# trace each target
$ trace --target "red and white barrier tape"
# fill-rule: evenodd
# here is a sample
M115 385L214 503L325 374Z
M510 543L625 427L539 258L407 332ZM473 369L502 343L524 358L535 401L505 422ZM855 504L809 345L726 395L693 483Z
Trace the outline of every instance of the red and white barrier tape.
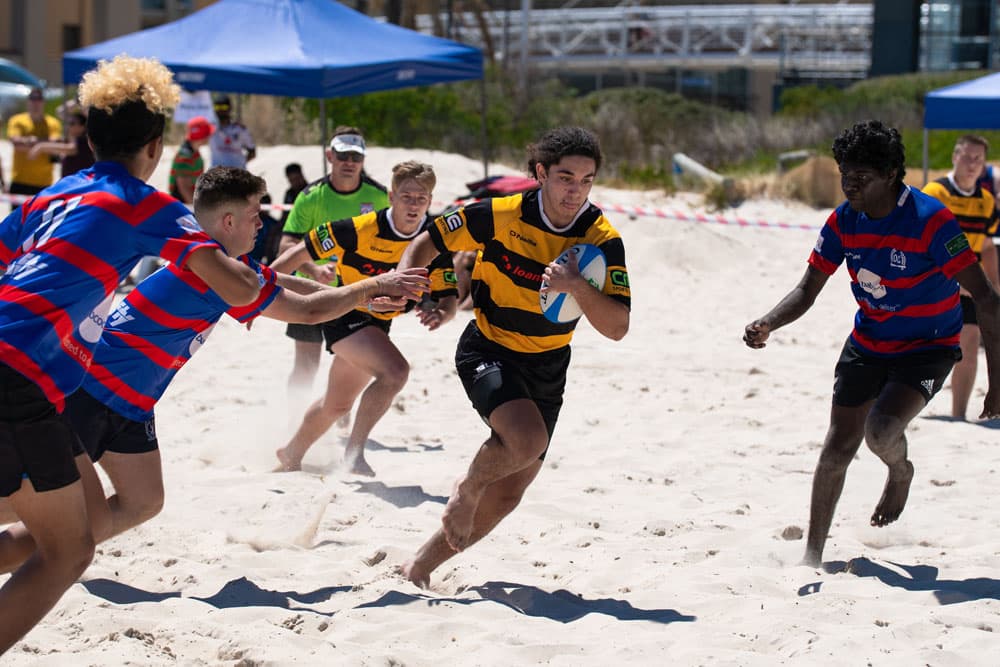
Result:
M635 206L607 205L594 202L596 206L607 212L619 213L639 217L649 217L707 224L719 224L734 227L751 227L769 229L815 231L822 229L820 225L749 219L737 216L731 217L715 214L685 212L674 209L670 210ZM0 202L4 201L19 205L28 200L31 196L0 193ZM275 211L286 211L291 209L291 205L275 203L261 205L262 210ZM435 202L433 206L439 210L452 205Z

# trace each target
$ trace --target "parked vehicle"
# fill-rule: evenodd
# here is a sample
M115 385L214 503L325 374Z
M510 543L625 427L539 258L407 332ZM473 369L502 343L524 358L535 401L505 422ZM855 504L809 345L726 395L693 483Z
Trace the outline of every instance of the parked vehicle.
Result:
M11 60L0 58L0 120L5 122L13 114L22 111L26 108L26 98L32 88L36 87L44 89L46 99L59 99L62 95L62 88L48 88L45 81Z

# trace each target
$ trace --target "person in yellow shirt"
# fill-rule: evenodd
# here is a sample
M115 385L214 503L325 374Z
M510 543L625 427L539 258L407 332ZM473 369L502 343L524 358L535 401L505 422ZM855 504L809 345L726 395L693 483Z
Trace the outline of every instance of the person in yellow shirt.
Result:
M987 277L995 285L1000 284L998 273L997 249L991 237L998 232L998 215L993 195L978 182L987 158L988 143L982 136L964 135L957 140L952 156L953 170L943 177L925 185L923 191L941 201L952 212L969 241L970 248L978 257ZM974 303L968 292L962 288L960 295L963 313L963 325L960 341L962 359L954 366L951 377L952 393L952 417L964 420L976 377L981 335Z
M33 88L28 96L28 111L11 116L7 126L7 135L14 148L9 188L9 194L34 195L53 183L53 163L48 154L36 154L33 158L29 155L33 146L38 143L60 140L62 136L62 125L58 119L44 112L44 97L41 89Z

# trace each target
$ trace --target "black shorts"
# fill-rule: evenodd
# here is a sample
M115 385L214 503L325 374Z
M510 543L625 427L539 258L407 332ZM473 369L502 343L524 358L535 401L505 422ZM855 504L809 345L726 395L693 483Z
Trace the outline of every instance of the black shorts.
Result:
M80 450L79 440L68 422L48 400L37 384L0 362L0 497L7 497L19 490L24 479L29 479L36 492L55 490L72 484L80 478L73 453Z
M390 330L392 321L377 318L366 312L353 310L339 318L320 325L326 342L326 349L332 353L331 346L367 326L375 326L388 334Z
M960 299L963 318L963 324L979 325L974 301L970 296L960 295Z
M287 336L297 341L318 344L323 343L323 334L322 325L314 324L288 323L286 329L286 336Z
M894 357L879 357L862 353L848 337L836 366L833 399L835 405L846 407L856 407L876 398L888 382L895 382L909 386L920 392L928 402L941 388L953 365L963 357L959 348L930 350Z
M116 412L80 388L66 399L65 415L79 436L83 448L88 454L92 461L97 462L106 451L125 454L138 454L158 450L158 443L155 430L155 416L147 421L132 420Z
M490 415L497 407L512 400L527 399L534 402L541 414L551 441L562 404L570 353L569 346L541 353L520 353L510 350L487 339L472 320L460 337L456 354L456 367L468 397L476 410L487 424ZM545 459L546 450L539 458Z

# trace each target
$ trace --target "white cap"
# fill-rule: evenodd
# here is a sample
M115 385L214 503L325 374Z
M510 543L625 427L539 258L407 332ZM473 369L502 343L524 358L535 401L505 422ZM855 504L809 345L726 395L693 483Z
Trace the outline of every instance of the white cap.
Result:
M334 137L330 143L330 147L333 151L341 153L350 152L355 152L365 155L365 141L360 135L354 134L342 134Z

